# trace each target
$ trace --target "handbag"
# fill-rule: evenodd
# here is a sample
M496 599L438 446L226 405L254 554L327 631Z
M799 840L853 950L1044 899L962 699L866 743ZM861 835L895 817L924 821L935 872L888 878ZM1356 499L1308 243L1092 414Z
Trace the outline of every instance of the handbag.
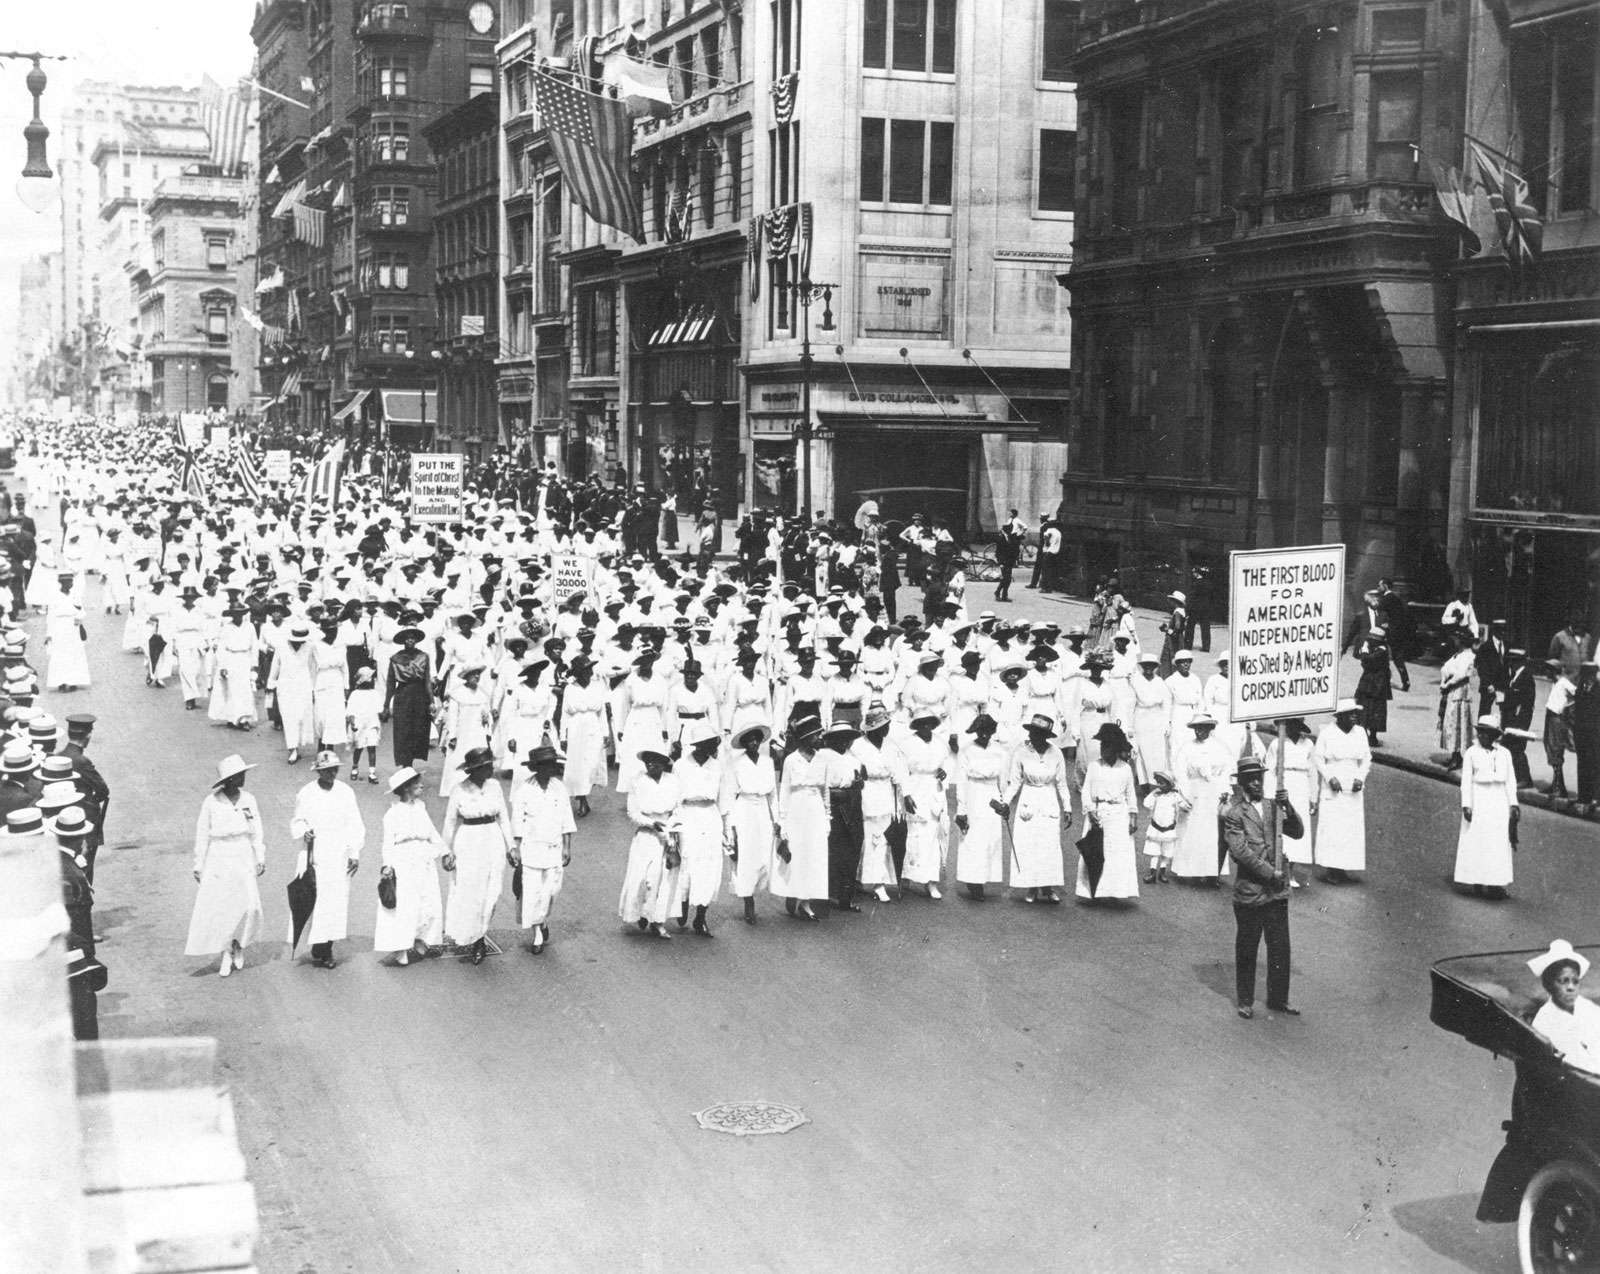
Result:
M377 887L378 897L381 905L386 909L393 910L396 905L396 876L392 868L380 875Z

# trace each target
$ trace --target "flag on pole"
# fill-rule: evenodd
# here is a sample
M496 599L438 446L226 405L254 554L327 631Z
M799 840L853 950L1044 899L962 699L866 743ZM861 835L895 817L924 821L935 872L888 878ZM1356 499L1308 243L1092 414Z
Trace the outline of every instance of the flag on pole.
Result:
M177 447L177 469L176 480L179 490L197 500L204 500L208 494L204 476L199 466L195 449L184 442Z
M543 69L535 77L537 103L556 161L577 201L597 222L614 227L641 244L645 242L642 213L629 177L632 146L632 122L626 106L621 100L582 91Z
M1433 178L1440 207L1448 219L1457 224L1465 243L1468 256L1476 256L1482 249L1481 241L1472 224L1471 198L1464 187L1460 172L1454 167L1429 158L1428 163Z
M263 487L261 475L254 458L241 439L235 442L234 461L234 477L252 503L260 500Z
M249 123L249 100L236 91L227 91L207 74L202 80L200 92L200 116L210 142L210 162L220 167L225 174L235 174L243 169Z
M1536 266L1542 247L1543 226L1536 209L1529 204L1530 194L1526 181L1515 169L1508 157L1495 158L1483 144L1469 138L1468 145L1493 211L1505 254L1513 270Z
M614 89L634 116L670 114L674 103L670 87L667 67L654 63L625 59L614 59L604 68L605 85Z
M341 488L345 443L341 440L313 465L302 481L297 496L313 509L320 504L331 510L338 500Z

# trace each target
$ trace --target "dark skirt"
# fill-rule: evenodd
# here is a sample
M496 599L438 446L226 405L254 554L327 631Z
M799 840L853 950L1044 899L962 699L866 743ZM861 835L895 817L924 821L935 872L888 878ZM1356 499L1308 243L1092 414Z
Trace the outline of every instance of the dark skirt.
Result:
M391 700L393 757L397 766L409 765L428 756L432 725L429 687L425 681L417 680L397 685Z

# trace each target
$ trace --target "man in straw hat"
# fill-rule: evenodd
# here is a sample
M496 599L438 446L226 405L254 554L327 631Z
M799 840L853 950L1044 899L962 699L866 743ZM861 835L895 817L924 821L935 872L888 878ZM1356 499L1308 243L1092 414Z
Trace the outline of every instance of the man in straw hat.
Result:
M564 870L570 864L576 827L571 802L560 778L563 760L554 748L545 743L531 749L524 762L534 777L520 787L512 801L511 815L512 853L514 864L521 874L520 926L533 930L531 952L540 954L549 940L549 916L564 883Z
M313 761L314 781L299 789L290 823L290 836L303 842L302 859L297 864L297 878L314 862L317 867L317 895L307 934L314 966L330 969L334 967L333 942L347 938L349 881L356 873L365 839L365 826L352 788L338 778L341 762L337 753L323 749Z
M217 762L217 777L202 805L196 828L193 874L198 886L185 949L186 955L221 955L218 973L224 978L243 965L243 949L255 940L263 918L257 879L267 869L263 825L255 798L244 790L246 773L255 767L235 753Z
M74 1038L78 1041L99 1039L97 993L107 984L106 969L97 959L92 911L94 895L92 885L83 867L84 844L93 826L82 808L72 805L52 819L44 819L40 825L53 834L57 842L62 879L63 901L69 920L68 949L68 979ZM42 815L40 811L16 811L16 827L31 828ZM8 831L13 825L8 818Z
M1514 875L1513 867L1520 813L1514 770L1510 755L1500 743L1502 731L1497 718L1485 714L1477 719L1476 742L1467 748L1462 761L1460 794L1462 817L1454 869L1454 882L1471 887L1474 894L1495 900L1505 900Z
M1260 759L1245 757L1235 767L1236 787L1221 816L1222 834L1230 857L1237 866L1233 894L1235 920L1236 1004L1239 1018L1253 1018L1258 951L1264 937L1267 951L1267 1007L1270 1012L1299 1017L1300 1011L1289 1004L1291 953L1289 918L1290 874L1281 843L1282 836L1297 840L1304 835L1304 824L1281 789L1273 800L1279 821L1279 836L1273 839L1266 830L1270 814L1263 796L1265 769Z

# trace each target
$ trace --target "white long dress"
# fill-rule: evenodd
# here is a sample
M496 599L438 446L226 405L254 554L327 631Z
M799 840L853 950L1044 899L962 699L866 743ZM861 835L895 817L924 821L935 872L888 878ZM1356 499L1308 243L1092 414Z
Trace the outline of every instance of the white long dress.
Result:
M956 795L956 814L967 819L967 831L959 833L955 869L956 880L963 884L998 884L1003 880L1005 819L990 806L990 801L1003 800L1008 756L999 745L992 741L986 747L970 741L958 754L953 779Z
M596 787L603 787L607 779L606 750L606 692L597 680L591 680L586 687L572 681L567 684L562 695L560 737L566 755L564 785L572 796L587 798Z
M828 837L830 821L827 787L830 753L819 752L809 758L797 751L785 758L779 788L776 815L779 834L787 839L790 861L775 858L770 888L775 896L803 900L828 898Z
M665 713L670 688L665 679L653 673L648 679L631 674L618 688L616 694L616 719L618 723L618 772L616 789L619 794L627 794L644 770L637 753L646 749L667 752Z
M311 855L317 866L317 894L314 910L302 940L312 944L342 940L348 936L348 910L351 877L347 873L347 861L359 860L367 832L352 787L338 779L326 792L314 781L299 790L290 823L291 838L302 847L296 863L296 876L304 871L306 854L303 843L307 830L315 833ZM288 940L292 940L292 923Z
M1509 836L1509 812L1519 804L1511 755L1497 744L1486 749L1475 743L1464 752L1461 776L1461 802L1463 811L1472 813L1471 821L1462 818L1453 877L1458 884L1506 887L1512 883L1514 855Z
M440 833L457 861L445 913L446 938L457 946L467 946L485 936L504 887L507 852L510 847L510 823L504 795L498 781L489 778L481 788L463 780L451 794Z
M257 637L254 628L247 624L237 626L227 625L218 637L216 671L211 692L208 714L210 720L230 724L253 722L256 718L254 687Z
M1141 673L1130 680L1131 707L1130 737L1135 747L1136 761L1136 778L1142 783L1151 783L1156 771L1170 771L1169 740L1172 709L1171 691L1167 683L1157 677L1146 678Z
M313 720L313 678L310 649L303 643L297 649L286 641L275 653L268 677L267 690L276 694L278 710L282 724L285 748L292 750L307 750L316 743Z
M443 910L438 861L446 849L421 800L391 804L382 821L382 866L393 871L395 878L396 906L392 909L377 905L373 948L379 952L408 950L418 939L430 946L438 946L443 940Z
M521 927L526 929L547 923L554 903L564 884L563 837L576 831L570 796L562 783L553 779L542 789L537 780L530 778L521 788L512 802L511 822L513 838L518 840L522 870Z
M751 897L770 879L775 841L773 799L776 789L776 774L769 754L762 750L754 762L743 751L735 756L723 772L722 800L736 841L737 853L731 884L733 895L743 898Z
M1174 750L1174 776L1185 803L1171 869L1175 875L1187 877L1209 877L1228 874L1229 863L1225 858L1219 868L1219 843L1218 820L1221 802L1229 790L1229 777L1235 763L1235 756L1224 741L1213 735L1203 742L1193 739Z
M1289 863L1305 865L1318 861L1313 854L1312 818L1318 781L1314 759L1315 743L1307 736L1302 735L1298 740L1287 744L1284 750L1282 790L1287 793L1291 806L1304 822L1306 833L1299 838L1284 837L1280 840ZM1280 789L1277 779L1278 754L1282 737L1273 739L1267 748L1264 763L1266 769L1265 794L1273 798ZM1320 830L1316 837L1320 844Z
M1110 765L1096 759L1088 765L1081 793L1086 817L1101 827L1104 859L1102 873L1096 888L1091 893L1086 869L1080 854L1075 891L1079 898L1135 898L1139 897L1136 849L1129 822L1139 808L1132 765L1120 761Z
M489 699L480 686L471 686L459 679L454 679L447 690L443 738L449 746L443 761L438 795L448 797L465 778L459 764L468 751L488 745L490 729Z
M903 817L902 795L907 781L905 761L898 745L886 738L880 748L865 738L859 738L850 746L849 757L860 766L864 779L861 795L863 820L863 846L858 877L860 884L868 888L897 884L897 880L888 833L893 820Z
M348 742L345 708L348 691L348 666L343 647L319 641L311 649L313 731L319 744L330 748Z
M678 869L667 864L667 844L676 825L679 801L679 783L673 774L665 772L659 780L653 780L642 770L628 793L627 808L628 816L635 829L629 849L624 879L619 899L619 916L625 923L635 923L641 919L653 924L663 924L669 916L677 890ZM666 829L665 834L653 830L658 822Z
M717 756L702 765L686 756L673 768L679 784L680 797L678 821L682 859L674 906L708 906L715 902L720 890L724 862L722 793L723 763Z
M1358 727L1345 731L1331 723L1319 733L1315 749L1315 764L1319 777L1319 810L1315 838L1314 861L1320 867L1348 871L1366 871L1365 793L1353 791L1354 782L1360 781L1364 788L1371 766L1371 751L1364 731ZM1341 790L1335 794L1330 785L1330 779L1337 779ZM1286 841L1287 845L1304 844L1305 837L1300 842ZM1291 804L1297 800L1291 791Z
M1007 768L1006 801L1017 803L1010 827L1015 859L1010 883L1012 888L1058 888L1064 885L1064 863L1062 849L1063 813L1070 815L1071 797L1064 758L1058 748L1050 745L1042 755L1028 743L1014 749Z
M68 595L58 594L49 602L47 626L49 653L45 683L48 690L66 686L87 687L91 684L86 642L80 632L84 617L83 608Z
M265 861L264 833L257 803L252 793L240 792L236 803L214 791L203 800L197 822L194 851L194 869L201 874L187 937L186 955L216 955L228 949L233 941L247 948L256 938L262 922L262 908L257 879L257 867Z
M906 852L902 870L903 879L918 883L937 883L942 879L949 838L949 809L945 779L940 777L941 771L948 773L949 753L944 737L937 733L931 741L925 741L913 734L899 746L905 761L904 794L913 800L914 812L907 814Z

